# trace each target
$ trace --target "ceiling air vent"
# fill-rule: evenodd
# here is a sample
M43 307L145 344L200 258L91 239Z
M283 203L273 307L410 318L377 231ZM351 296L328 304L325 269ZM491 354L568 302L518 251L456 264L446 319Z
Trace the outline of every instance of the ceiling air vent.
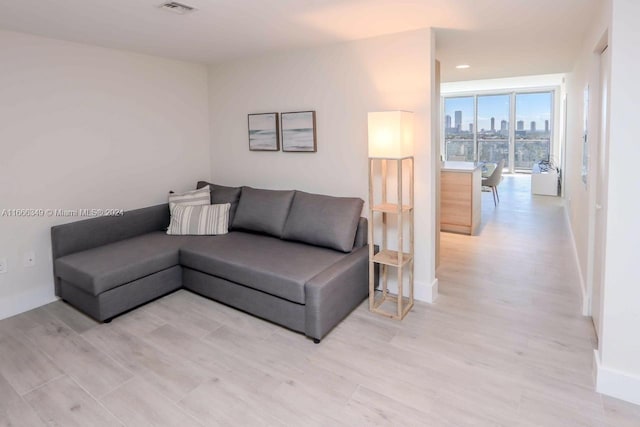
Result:
M195 8L175 1L171 1L161 4L160 7L161 9L175 13L183 15L191 12L195 10Z

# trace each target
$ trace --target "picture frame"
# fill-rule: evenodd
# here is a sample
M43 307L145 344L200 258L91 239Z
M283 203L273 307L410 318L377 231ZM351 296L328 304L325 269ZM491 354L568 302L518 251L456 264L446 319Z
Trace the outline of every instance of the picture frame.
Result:
M282 152L317 152L316 111L298 111L296 112L285 112L280 114L281 121L282 143Z
M278 113L260 113L258 114L248 114L248 127L249 151L279 151L280 147L280 135Z

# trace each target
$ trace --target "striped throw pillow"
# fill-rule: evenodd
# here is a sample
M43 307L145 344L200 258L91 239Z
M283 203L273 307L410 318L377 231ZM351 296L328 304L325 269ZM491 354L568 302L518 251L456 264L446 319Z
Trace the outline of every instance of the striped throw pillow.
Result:
M179 204L175 206L171 214L171 219L167 234L172 235L219 235L228 233L228 226L230 203L225 204L207 205L183 205Z
M176 205L208 205L211 203L210 198L210 188L207 184L207 186L194 190L179 194L177 193L170 192L168 199L170 209L171 213Z

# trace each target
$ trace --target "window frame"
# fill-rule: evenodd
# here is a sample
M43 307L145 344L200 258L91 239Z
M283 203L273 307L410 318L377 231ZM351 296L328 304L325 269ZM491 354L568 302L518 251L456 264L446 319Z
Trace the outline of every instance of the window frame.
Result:
M541 86L539 87L527 87L490 90L461 91L447 93L441 95L440 111L441 111L442 123L440 123L441 133L441 138L440 147L443 154L443 160L447 160L446 133L446 124L444 121L446 116L445 103L447 98L455 98L472 97L474 105L473 123L474 127L473 138L474 160L477 163L479 154L478 139L478 97L482 96L509 95L510 99L509 126L509 161L505 168L510 173L530 173L530 169L516 169L515 164L515 153L516 117L517 113L516 108L516 95L521 94L550 93L551 97L549 128L550 137L549 150L550 156L557 162L561 159L555 159L555 154L561 137L560 135L556 135L557 111L556 104L559 98L560 86ZM558 150L559 155L562 153Z

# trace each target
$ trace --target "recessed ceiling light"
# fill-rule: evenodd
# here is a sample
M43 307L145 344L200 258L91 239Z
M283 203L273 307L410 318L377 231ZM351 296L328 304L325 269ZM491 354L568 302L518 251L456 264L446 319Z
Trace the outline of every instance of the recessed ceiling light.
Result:
M466 69L470 68L470 65L466 64L461 64L456 66L457 69Z
M159 7L164 10L170 11L174 13L180 14L182 15L194 11L195 9L194 7L181 3L174 1L169 1L160 5Z

